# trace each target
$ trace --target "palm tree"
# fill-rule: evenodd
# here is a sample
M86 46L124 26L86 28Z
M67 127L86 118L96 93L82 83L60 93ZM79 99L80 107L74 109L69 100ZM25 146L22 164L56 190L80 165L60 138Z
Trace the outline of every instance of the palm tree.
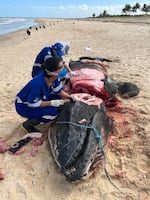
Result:
M108 17L109 15L105 9L103 12L104 13L99 14L98 18L99 17Z
M122 13L126 14L127 10L126 12L126 8L123 8L122 11Z
M126 4L124 8L123 7L122 12L126 13L126 12L130 13L131 9L132 8L130 4Z
M126 4L125 7L126 12L130 13L131 9L132 8L130 4Z
M105 9L102 14L103 18L104 17L108 16L107 11Z
M149 11L150 13L150 5L144 4L142 8L140 9L144 12L145 12L146 15Z
M96 16L95 12L94 14L93 12L92 17L95 18Z
M138 3L135 4L136 9L140 9L141 5Z
M137 12L137 7L134 5L131 9L131 10L133 13Z

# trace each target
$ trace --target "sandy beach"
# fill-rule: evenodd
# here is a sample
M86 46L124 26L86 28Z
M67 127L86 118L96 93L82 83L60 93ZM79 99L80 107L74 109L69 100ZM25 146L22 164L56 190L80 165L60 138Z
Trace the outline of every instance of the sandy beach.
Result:
M0 138L5 138L8 144L12 144L22 137L24 134L20 127L21 123L26 120L16 113L14 105L15 97L17 93L31 78L31 71L34 60L39 51L44 47L52 44L57 41L70 41L71 46L69 54L63 58L68 63L70 59L77 60L81 56L97 56L112 59L118 59L121 61L109 63L108 74L117 81L128 81L136 84L140 88L140 92L138 96L130 99L122 99L118 97L122 101L124 106L134 109L136 113L136 117L128 118L128 112L124 115L130 127L130 136L115 140L114 145L110 144L106 146L107 162L107 169L111 177L113 182L119 189L115 188L106 177L102 166L98 170L95 176L89 180L77 184L73 184L66 181L64 176L59 171L51 154L48 140L45 140L42 145L38 147L37 155L33 157L30 154L32 147L31 143L25 146L25 152L20 155L12 155L7 152L0 155L0 176L4 176L4 180L0 180L0 200L7 200L86 200L150 200L150 194L150 116L150 21L150 17L127 18L121 19L109 18L105 20L59 19L39 19L41 24L44 24L46 28L31 29L31 34L27 35L26 30L23 30L2 36L0 36L0 49L1 53L0 60L0 92L1 96L0 105ZM125 132L128 127L125 124L120 130L112 133L117 137L122 134L120 131ZM86 51L86 47L91 47L90 51Z

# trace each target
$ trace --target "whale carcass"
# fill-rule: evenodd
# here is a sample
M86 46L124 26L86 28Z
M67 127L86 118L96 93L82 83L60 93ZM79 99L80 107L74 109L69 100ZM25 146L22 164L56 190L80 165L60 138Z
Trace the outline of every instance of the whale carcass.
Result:
M107 74L101 66L91 63L89 64L78 61L71 61L70 64L70 68L77 73L77 76L72 76L69 81L65 88L72 96L76 97L77 101L68 103L62 106L58 117L55 124L49 128L49 140L51 149L55 160L61 171L65 176L68 181L76 181L81 180L90 176L97 168L97 167L104 157L104 146L106 145L109 133L111 132L113 124L112 120L107 116L106 111L106 107L111 107L115 105L117 101L113 95L116 91L115 84L109 81Z
M65 176L68 181L74 181L81 180L85 177L87 177L91 175L102 159L103 153L103 148L107 142L108 136L112 128L112 120L106 116L105 107L103 102L101 100L99 107L95 105L89 105L86 103L79 101L72 103L67 103L62 107L59 115L54 125L50 127L49 132L49 140L52 152L53 155L58 166L60 167L61 171Z

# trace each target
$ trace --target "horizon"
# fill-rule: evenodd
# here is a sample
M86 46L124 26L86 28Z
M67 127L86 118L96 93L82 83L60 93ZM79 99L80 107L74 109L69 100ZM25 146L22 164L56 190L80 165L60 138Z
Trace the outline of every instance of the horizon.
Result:
M76 2L75 3L68 0L64 0L64 1L59 0L56 2L49 2L49 0L39 0L38 2L35 0L25 0L22 2L15 0L13 2L10 0L6 0L3 2L1 2L0 7L0 17L18 17L39 18L79 18L92 17L93 13L97 16L105 10L106 10L108 14L113 15L117 15L122 14L122 9L126 4L130 4L132 6L138 3L141 5L145 4L143 3L149 4L149 2L143 0L139 1L131 0L130 2L126 0L107 0L107 2L103 0L99 3L98 4L96 0L90 1L91 0L86 0L86 4L84 0L76 0ZM142 14L142 12L138 10L137 14Z

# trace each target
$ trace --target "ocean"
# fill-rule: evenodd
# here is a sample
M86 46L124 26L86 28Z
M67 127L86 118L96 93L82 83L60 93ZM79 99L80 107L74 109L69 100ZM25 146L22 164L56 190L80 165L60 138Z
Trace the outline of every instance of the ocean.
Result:
M0 18L0 35L10 33L18 30L27 28L31 26L37 25L37 24L34 20L33 18Z

